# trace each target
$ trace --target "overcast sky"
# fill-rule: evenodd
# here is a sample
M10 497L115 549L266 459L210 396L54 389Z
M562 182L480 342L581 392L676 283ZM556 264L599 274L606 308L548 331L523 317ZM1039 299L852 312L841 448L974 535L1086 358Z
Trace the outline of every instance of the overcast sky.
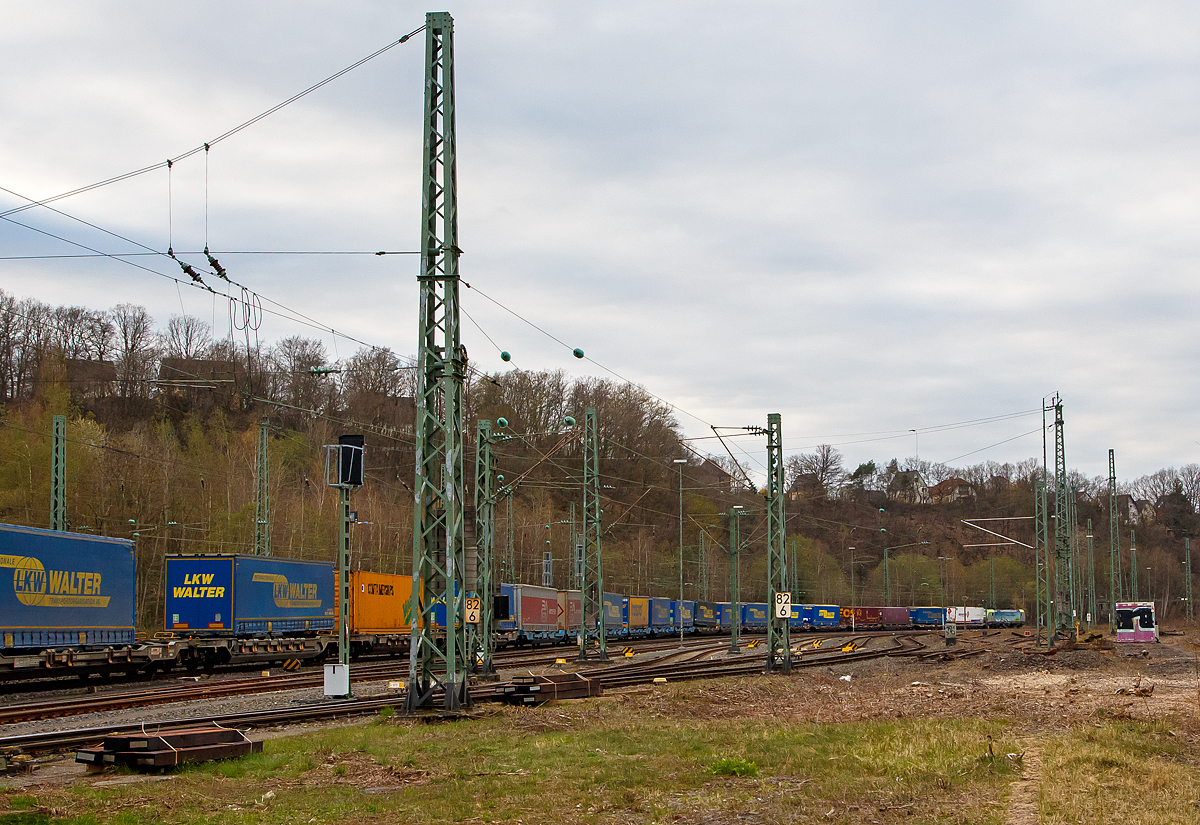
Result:
M836 443L850 464L914 455L925 459L960 464L1041 456L1041 398L1060 391L1065 401L1067 463L1090 475L1107 474L1107 450L1115 447L1121 480L1200 459L1200 372L1193 331L1200 302L1200 7L1194 3L730 2L492 2L455 3L461 268L465 281L595 360L589 363L468 289L462 305L513 365L464 317L464 342L480 369L555 369L632 379L675 406L688 436L708 435L710 425L764 424L768 412L781 412L788 453ZM5 2L0 44L0 186L37 200L167 159L209 140L420 26L429 7L410 3L156 2ZM156 249L235 251L405 251L417 249L424 34L214 147L166 169L57 202L56 208ZM408 356L416 350L416 258L409 256L227 256L221 259L234 279L325 326ZM186 310L228 335L228 302L110 259L0 260L0 287L18 296L98 308L140 302L160 321ZM135 247L37 208L10 217L112 254ZM60 255L79 248L0 220L0 255ZM332 357L352 355L358 344L267 314L258 335L268 342L297 332L322 339ZM942 426L1024 411L1031 415L947 430ZM160 257L137 262L171 277L181 274ZM24 202L0 192L0 211Z

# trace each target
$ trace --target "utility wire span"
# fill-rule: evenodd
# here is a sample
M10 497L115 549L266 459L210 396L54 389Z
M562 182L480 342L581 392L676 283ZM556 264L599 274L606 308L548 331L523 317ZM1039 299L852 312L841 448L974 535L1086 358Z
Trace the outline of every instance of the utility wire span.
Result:
M305 251L284 250L262 251L226 251L213 249L213 253L223 256L237 255L336 256L353 256L357 255L372 256L405 255L418 255L422 253L415 251ZM104 257L119 258L150 256L160 256L166 254L156 251L147 252L71 254L51 255L22 255L0 256L0 260L43 260L76 259ZM177 250L176 255L204 255L203 251L186 252ZM136 241L129 241L140 246Z
M67 198L111 184L126 180L163 168L168 168L173 164L199 153L249 127L397 46L424 30L424 25L395 41L389 43L380 49L259 114L223 133L175 157L35 202L0 212L0 218Z

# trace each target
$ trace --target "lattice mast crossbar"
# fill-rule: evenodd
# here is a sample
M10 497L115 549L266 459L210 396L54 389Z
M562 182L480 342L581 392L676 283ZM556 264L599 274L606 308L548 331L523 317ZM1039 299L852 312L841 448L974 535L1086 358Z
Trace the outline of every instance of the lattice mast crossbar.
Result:
M467 591L463 512L463 424L462 391L467 359L460 341L459 277L457 219L454 90L453 19L447 12L431 12L426 15L426 75L425 82L419 323L413 553L413 594L416 605L411 625L410 680L405 707L412 709L431 706L436 688L443 688L445 708L456 709L471 702L466 689L469 666L463 601ZM445 603L445 626L439 629L434 614L436 601Z

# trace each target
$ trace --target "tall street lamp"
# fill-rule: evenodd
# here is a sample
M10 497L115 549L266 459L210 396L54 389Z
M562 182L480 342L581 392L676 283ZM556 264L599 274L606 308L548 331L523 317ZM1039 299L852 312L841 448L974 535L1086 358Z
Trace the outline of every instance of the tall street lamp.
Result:
M679 599L676 619L679 625L679 631L681 648L683 647L684 639L683 612L684 586L683 534L684 530L683 513L682 480L682 468L687 463L687 459L676 459L672 461L678 467L679 487Z

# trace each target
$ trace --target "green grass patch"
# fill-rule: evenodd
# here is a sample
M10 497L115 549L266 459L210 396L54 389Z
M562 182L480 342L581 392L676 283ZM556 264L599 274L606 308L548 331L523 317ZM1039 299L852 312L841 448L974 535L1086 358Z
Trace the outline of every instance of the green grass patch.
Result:
M710 771L713 775L723 776L754 777L758 775L757 764L738 758L726 758L718 760L711 766Z
M1151 722L1114 721L1077 727L1067 733L1047 739L1043 746L1040 813L1050 822L1090 823L1103 821L1170 825L1198 820L1197 806L1200 799L1200 772L1197 768L1195 751L1186 749L1182 738L1175 736L1168 719Z
M0 796L0 810L51 808L68 811L64 821L159 825L236 822L245 824L478 820L482 822L606 822L619 815L645 822L726 818L751 810L767 821L818 819L823 822L1003 822L1007 787L1015 772L1008 760L987 758L989 743L1000 753L1018 749L1001 722L921 719L824 724L763 719L698 720L612 701L531 709L502 709L477 719L430 725L407 723L401 715L386 725L373 721L266 742L263 753L235 761L189 766L170 781L94 788L86 781L32 797Z

